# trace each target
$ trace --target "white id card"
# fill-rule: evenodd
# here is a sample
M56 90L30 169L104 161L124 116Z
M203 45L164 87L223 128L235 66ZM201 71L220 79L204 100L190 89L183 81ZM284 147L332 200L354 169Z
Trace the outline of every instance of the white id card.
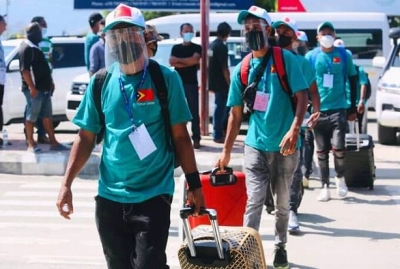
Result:
M144 124L142 124L134 131L129 135L129 138L140 160L142 160L152 153L157 149L147 130L147 129Z
M255 102L253 108L254 110L261 111L265 112L267 109L270 95L266 93L261 92L257 92L256 95Z
M333 74L324 74L323 79L323 87L330 88L334 87L333 86Z

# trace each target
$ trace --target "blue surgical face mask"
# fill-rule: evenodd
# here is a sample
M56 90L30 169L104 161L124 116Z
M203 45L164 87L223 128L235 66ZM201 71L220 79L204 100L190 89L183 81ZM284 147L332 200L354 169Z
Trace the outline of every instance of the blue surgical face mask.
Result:
M42 37L45 37L47 33L47 28L43 28L41 29L42 35Z
M183 33L183 40L186 42L190 42L194 36L194 33L193 33L187 32L189 33Z

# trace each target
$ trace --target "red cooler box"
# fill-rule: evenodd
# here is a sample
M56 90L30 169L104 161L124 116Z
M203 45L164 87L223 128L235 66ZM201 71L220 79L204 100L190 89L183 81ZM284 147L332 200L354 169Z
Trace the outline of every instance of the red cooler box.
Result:
M208 208L212 208L216 210L219 225L224 226L243 226L243 218L247 200L247 196L245 182L245 173L234 171L228 166L222 174L217 167L212 171L201 173L201 181L207 209ZM194 217L190 216L188 219L192 229L202 224L211 225L208 215Z

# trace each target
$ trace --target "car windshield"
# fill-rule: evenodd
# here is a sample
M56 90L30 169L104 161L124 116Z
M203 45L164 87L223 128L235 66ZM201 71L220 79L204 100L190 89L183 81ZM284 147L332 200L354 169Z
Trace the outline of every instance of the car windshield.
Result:
M16 47L14 46L6 46L2 47L4 48L4 57L7 57L8 54L13 51Z
M398 44L394 52L394 57L392 62L392 66L395 67L400 67L400 44Z
M153 58L156 61L160 64L168 66L170 66L169 61L173 44L168 44L158 43L158 46L156 54Z

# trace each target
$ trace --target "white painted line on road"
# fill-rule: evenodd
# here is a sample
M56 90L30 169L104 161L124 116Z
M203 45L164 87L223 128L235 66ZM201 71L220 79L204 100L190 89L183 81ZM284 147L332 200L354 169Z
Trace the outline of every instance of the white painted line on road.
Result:
M65 224L59 223L33 223L11 222L0 222L0 229L17 228L41 228L49 230L54 230L73 229L92 229L96 228L94 222L92 223L94 224L77 224L67 223L67 220L65 220ZM59 216L61 220L61 218L63 217ZM2 243L1 239L0 243ZM94 215L93 218L94 220Z
M105 265L105 261L103 256L101 254L98 256L83 256L85 257L79 256L29 256L25 256L23 257L27 259L27 263L33 263L54 264L60 264L81 265Z
M43 191L11 191L5 193L4 196L13 197L25 197L23 198L32 197L57 197L58 195L58 191L49 192ZM73 196L76 197L94 197L96 194L96 192L73 192Z
M0 207L1 205L8 206L14 206L39 207L47 207L47 206L51 207L56 208L56 200L43 200L39 201L33 200L28 201L26 200L0 200ZM94 209L95 207L95 203L93 199L93 202L84 202L76 201L78 202L73 202L73 204L75 208L79 207L90 208Z
M11 211L0 211L0 217L44 217L49 218L54 217L61 218L61 217L55 207L53 212L47 211L19 211L15 210ZM73 213L70 218L84 218L82 219L94 218L94 212L88 213L81 213L77 212L79 213Z

